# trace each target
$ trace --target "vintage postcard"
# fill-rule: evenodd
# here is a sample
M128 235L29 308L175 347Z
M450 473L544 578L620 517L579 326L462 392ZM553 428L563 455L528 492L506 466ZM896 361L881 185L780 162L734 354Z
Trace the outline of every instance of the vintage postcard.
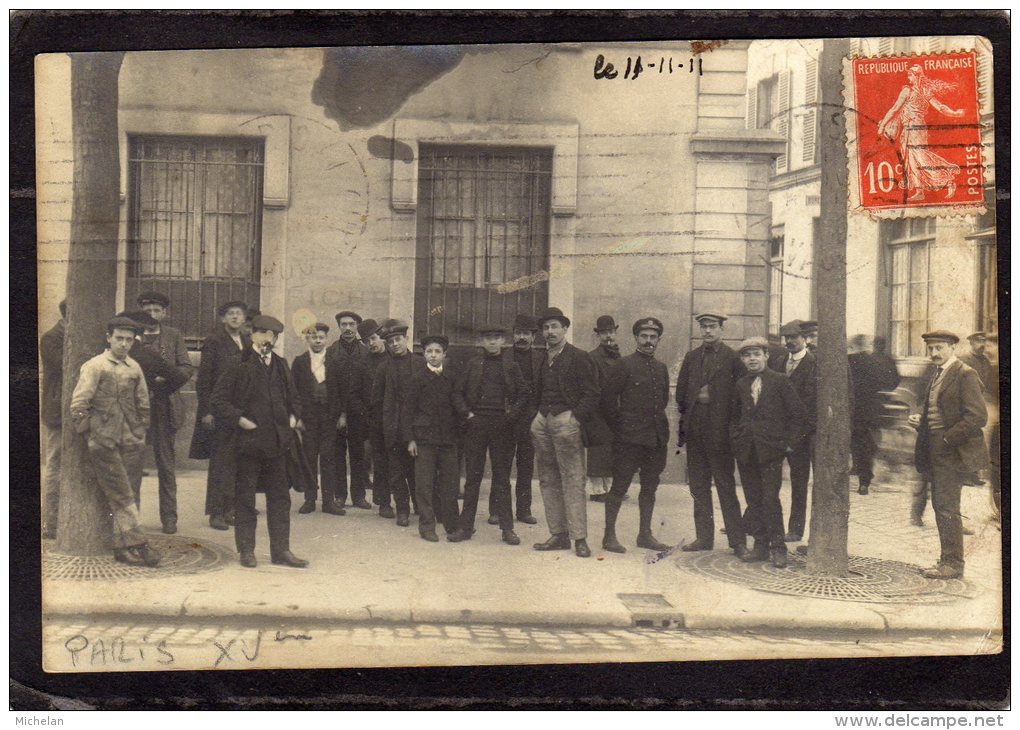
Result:
M48 673L985 655L1003 651L995 138L991 44L979 36L272 48L37 55L35 63L41 395L43 666Z

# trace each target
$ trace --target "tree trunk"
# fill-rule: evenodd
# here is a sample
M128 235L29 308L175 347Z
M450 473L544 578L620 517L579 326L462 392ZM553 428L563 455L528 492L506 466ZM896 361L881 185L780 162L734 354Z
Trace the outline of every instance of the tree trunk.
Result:
M118 78L123 53L92 53L71 55L71 91L73 147L73 196L66 298L68 303L63 366L63 446L57 545L57 551L78 556L108 553L112 514L98 488L88 460L86 441L74 429L68 406L83 363L102 351L106 322L115 314L119 220Z
M842 96L842 59L850 54L847 40L825 40L819 64L822 106L820 114L821 166L821 219L818 255L814 268L817 283L819 331L817 353L819 371L815 463L807 569L810 574L846 577L848 567L848 547L850 422L848 368L846 345L846 298L847 168L844 107Z

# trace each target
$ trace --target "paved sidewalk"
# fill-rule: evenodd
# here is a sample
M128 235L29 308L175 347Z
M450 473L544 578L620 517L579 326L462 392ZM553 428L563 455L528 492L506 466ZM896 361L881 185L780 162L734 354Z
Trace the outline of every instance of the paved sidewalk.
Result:
M485 523L487 494L483 493L475 538L465 543L427 543L418 537L415 517L406 529L369 511L347 507L347 516L296 513L302 497L292 492L292 549L312 563L306 571L270 565L263 509L258 532L258 569L242 569L233 558L210 571L137 580L44 581L44 613L53 616L133 614L200 617L271 617L360 622L477 623L576 626L631 626L643 616L694 629L733 629L761 627L814 630L1001 632L1001 533L986 520L990 512L987 489L964 488L963 511L975 535L966 538L967 568L964 595L938 602L874 603L823 599L766 592L678 566L679 561L704 560L706 553L657 555L633 547L637 531L637 484L621 512L617 533L629 550L624 556L602 552L603 505L589 502L589 541L595 556L583 560L566 551L539 553L530 546L548 537L536 478L536 526L517 524L522 546L503 545L498 528ZM883 484L880 477L869 496L859 496L854 485L850 497L850 554L929 567L938 557L938 538L929 506L924 529L908 525L910 484ZM205 474L186 471L179 479L179 537L196 538L233 552L233 533L211 530L203 513ZM662 485L659 491L654 534L662 541L677 545L693 540L692 500L685 485ZM143 483L143 528L159 533L155 476L148 476ZM713 565L724 571L741 564L726 549L725 535L717 534ZM620 594L642 594L641 598L621 600ZM788 483L783 489L784 503L789 497Z

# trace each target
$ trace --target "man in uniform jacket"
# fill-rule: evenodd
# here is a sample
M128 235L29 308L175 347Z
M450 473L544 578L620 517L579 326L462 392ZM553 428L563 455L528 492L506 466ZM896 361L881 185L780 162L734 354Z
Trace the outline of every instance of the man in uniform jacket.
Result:
M748 372L737 381L732 398L731 437L747 504L745 519L746 530L755 538L753 548L741 557L746 562L761 561L770 558L774 567L785 568L787 559L782 510L779 494L782 482L782 461L804 436L805 420L804 409L790 379L766 367L768 344L764 337L752 337L742 342L738 351L741 359Z
M405 439L407 432L402 426L402 419L405 415L402 405L407 397L411 382L411 378L417 357L408 348L407 336L408 324L392 319L384 322L382 328L389 355L382 365L374 383L374 401L381 405L383 434L386 451L388 478L387 488L380 497L381 501L380 516L392 516L391 496L396 505L396 525L403 527L409 524L412 498L416 500L414 474L414 460L407 451L408 443Z
M962 483L965 476L988 465L988 456L982 430L988 420L980 376L954 355L959 338L952 332L937 330L922 335L931 361L934 366L934 373L926 386L920 414L912 414L907 421L918 431L915 447L915 466L924 479L930 483L930 492L941 544L941 554L938 564L924 573L926 577L936 579L961 578L964 572L963 529L960 507Z
M42 386L41 419L45 428L45 466L43 479L44 493L44 539L54 539L56 535L59 507L60 475L62 448L62 367L66 314L66 300L59 303L60 318L56 324L41 337L40 352L42 368Z
M802 539L805 530L808 487L813 457L816 422L817 385L818 379L816 357L806 348L806 339L800 320L793 320L780 328L786 351L782 356L769 359L768 367L790 379L804 408L803 436L786 456L790 471L791 491L791 505L786 541L797 542Z
M490 493L503 541L514 546L521 542L513 529L513 515L510 497L510 477L514 423L528 406L529 394L520 371L515 362L503 356L502 350L505 339L505 327L497 324L485 324L478 331L483 352L469 361L458 383L453 396L458 410L467 420L464 447L466 470L465 494L457 531L447 537L450 542L469 540L473 534L481 483L488 454L492 471Z
M987 332L979 331L968 336L969 352L959 357L962 362L976 371L982 383L986 399L998 387L997 367L986 354L988 338Z
M529 315L518 314L512 324L513 346L504 350L503 355L504 359L515 363L523 376L529 395L527 404L520 411L513 425L513 444L512 455L515 460L516 472L515 489L515 512L517 521L528 524L536 524L537 520L532 514L532 483L534 471L535 452L530 430L532 421L537 413L537 406L534 396L534 387L545 353L533 346L538 325L536 319ZM493 493L489 493L489 524L498 524Z
M234 430L232 424L217 424L211 406L213 389L221 376L232 366L238 363L251 347L251 337L244 331L248 309L246 303L234 300L220 305L217 310L221 323L203 342L196 384L197 400L195 427L188 458L209 460L205 506L205 514L209 515L209 524L213 529L228 530L234 519L234 492L236 473L235 453L229 442Z
M616 537L615 526L621 503L635 474L640 471L640 491L638 499L640 518L637 546L656 551L668 550L669 546L655 539L651 527L656 493L661 473L666 465L669 436L668 420L665 412L669 399L669 378L666 366L654 357L663 329L662 323L653 316L639 319L632 327L636 348L634 353L621 359L609 371L603 381L602 392L603 407L615 436L612 486L605 502L606 519L603 549L622 554L625 550Z
M604 443L605 435L598 431L606 426L598 417L600 393L597 367L588 354L565 341L570 321L559 308L551 307L545 310L539 319L539 324L547 345L547 354L535 385L535 398L538 404L538 411L531 428L536 450L541 492L551 536L546 542L535 544L534 549L542 551L569 549L573 539L576 556L590 558L591 552L587 542L587 522L583 449L585 444Z
M586 469L591 501L604 502L610 486L613 475L613 441L605 444L591 447L587 450ZM600 383L604 381L611 367L619 361L621 357L617 337L618 326L611 315L602 315L597 318L594 332L599 341L599 345L589 353L599 372Z
M438 542L436 527L437 520L442 523L449 537L458 530L458 514L457 495L459 480L457 449L459 422L466 414L458 414L455 395L456 378L445 358L449 343L445 335L433 334L422 337L424 360L413 360L411 384L402 406L405 412L400 421L409 454L414 460L420 535L425 541Z
M883 406L881 392L896 389L900 379L894 363L890 369L880 355L867 352L865 335L857 335L850 339L848 362L852 390L851 417L851 448L853 471L857 474L859 482L858 494L867 494L874 475L873 468L875 455L878 449L874 434L880 423Z
M327 381L331 365L326 356L325 340L330 328L328 324L318 322L305 329L304 334L308 350L296 356L292 364L292 375L301 405L303 427L302 441L313 479L304 495L304 501L298 513L307 514L315 511L318 488L314 480L318 478L322 494L322 511L327 514L342 515L346 512L334 499L334 491L337 481L336 421L332 418L333 412L327 390Z
M177 494L175 452L175 433L184 421L184 404L179 388L191 378L193 371L183 334L180 330L164 323L170 303L169 297L159 292L141 293L137 299L139 307L154 320L154 324L146 327L141 337L142 344L161 356L164 361L181 375L171 381L161 376L156 376L156 386L150 390L151 402L151 423L146 441L152 446L157 469L160 517L164 534L174 534L177 530Z
M380 506L380 516L392 518L394 514L382 497L388 494L388 475L382 413L381 385L379 389L380 401L374 398L376 376L389 357L379 324L373 319L365 319L358 326L359 336L368 351L368 355L353 362L347 405L350 438L360 438L363 443L367 440L371 447L373 504ZM371 504L355 502L353 506L371 509ZM390 514L385 514L383 510L388 510Z
M695 317L701 331L703 344L685 355L677 381L675 397L679 413L678 430L678 447L686 445L689 483L694 505L696 539L680 548L685 551L712 550L714 542L713 502L711 488L714 479L729 544L738 556L744 553L746 544L734 474L735 467L730 442L729 432L734 383L745 371L737 354L722 341L726 316L718 313L706 312Z
M329 395L331 412L335 424L334 437L337 451L334 494L338 507L344 507L348 493L347 469L349 453L350 475L350 495L354 506L364 509L371 508L365 498L369 483L364 447L364 424L354 417L354 424L345 409L350 396L352 373L358 361L367 356L368 350L360 340L357 327L364 319L354 311L342 311L335 315L340 333L338 341L329 346L326 351Z
M242 567L253 568L257 566L255 555L257 516L255 505L256 491L265 491L271 560L273 564L302 568L308 565L307 561L296 557L290 550L290 486L287 474L287 455L293 446L294 430L300 425L301 409L298 395L287 362L272 350L284 326L272 316L260 315L252 320L252 345L243 360L229 369L217 382L212 398L213 415L223 426L232 428L232 442L237 454L237 479L235 509L235 541Z

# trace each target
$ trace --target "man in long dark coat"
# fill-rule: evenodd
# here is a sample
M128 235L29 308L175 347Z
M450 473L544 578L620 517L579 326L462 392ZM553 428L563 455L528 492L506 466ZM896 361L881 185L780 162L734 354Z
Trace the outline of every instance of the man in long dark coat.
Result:
M356 422L352 424L346 408L350 395L352 373L358 361L368 355L367 347L359 340L358 327L363 319L358 313L347 310L337 313L335 317L340 334L340 338L326 349L329 399L332 417L335 423L336 463L336 483L333 490L337 507L343 507L348 497L348 485L347 470L350 464L350 496L355 507L370 508L365 498L369 481L365 457L362 424Z
M590 501L605 502L613 477L613 442L588 448L586 456L586 472ZM611 315L602 315L597 318L594 332L599 341L599 345L588 353L598 368L600 383L603 382L612 366L619 362L621 356L617 339L618 326Z

